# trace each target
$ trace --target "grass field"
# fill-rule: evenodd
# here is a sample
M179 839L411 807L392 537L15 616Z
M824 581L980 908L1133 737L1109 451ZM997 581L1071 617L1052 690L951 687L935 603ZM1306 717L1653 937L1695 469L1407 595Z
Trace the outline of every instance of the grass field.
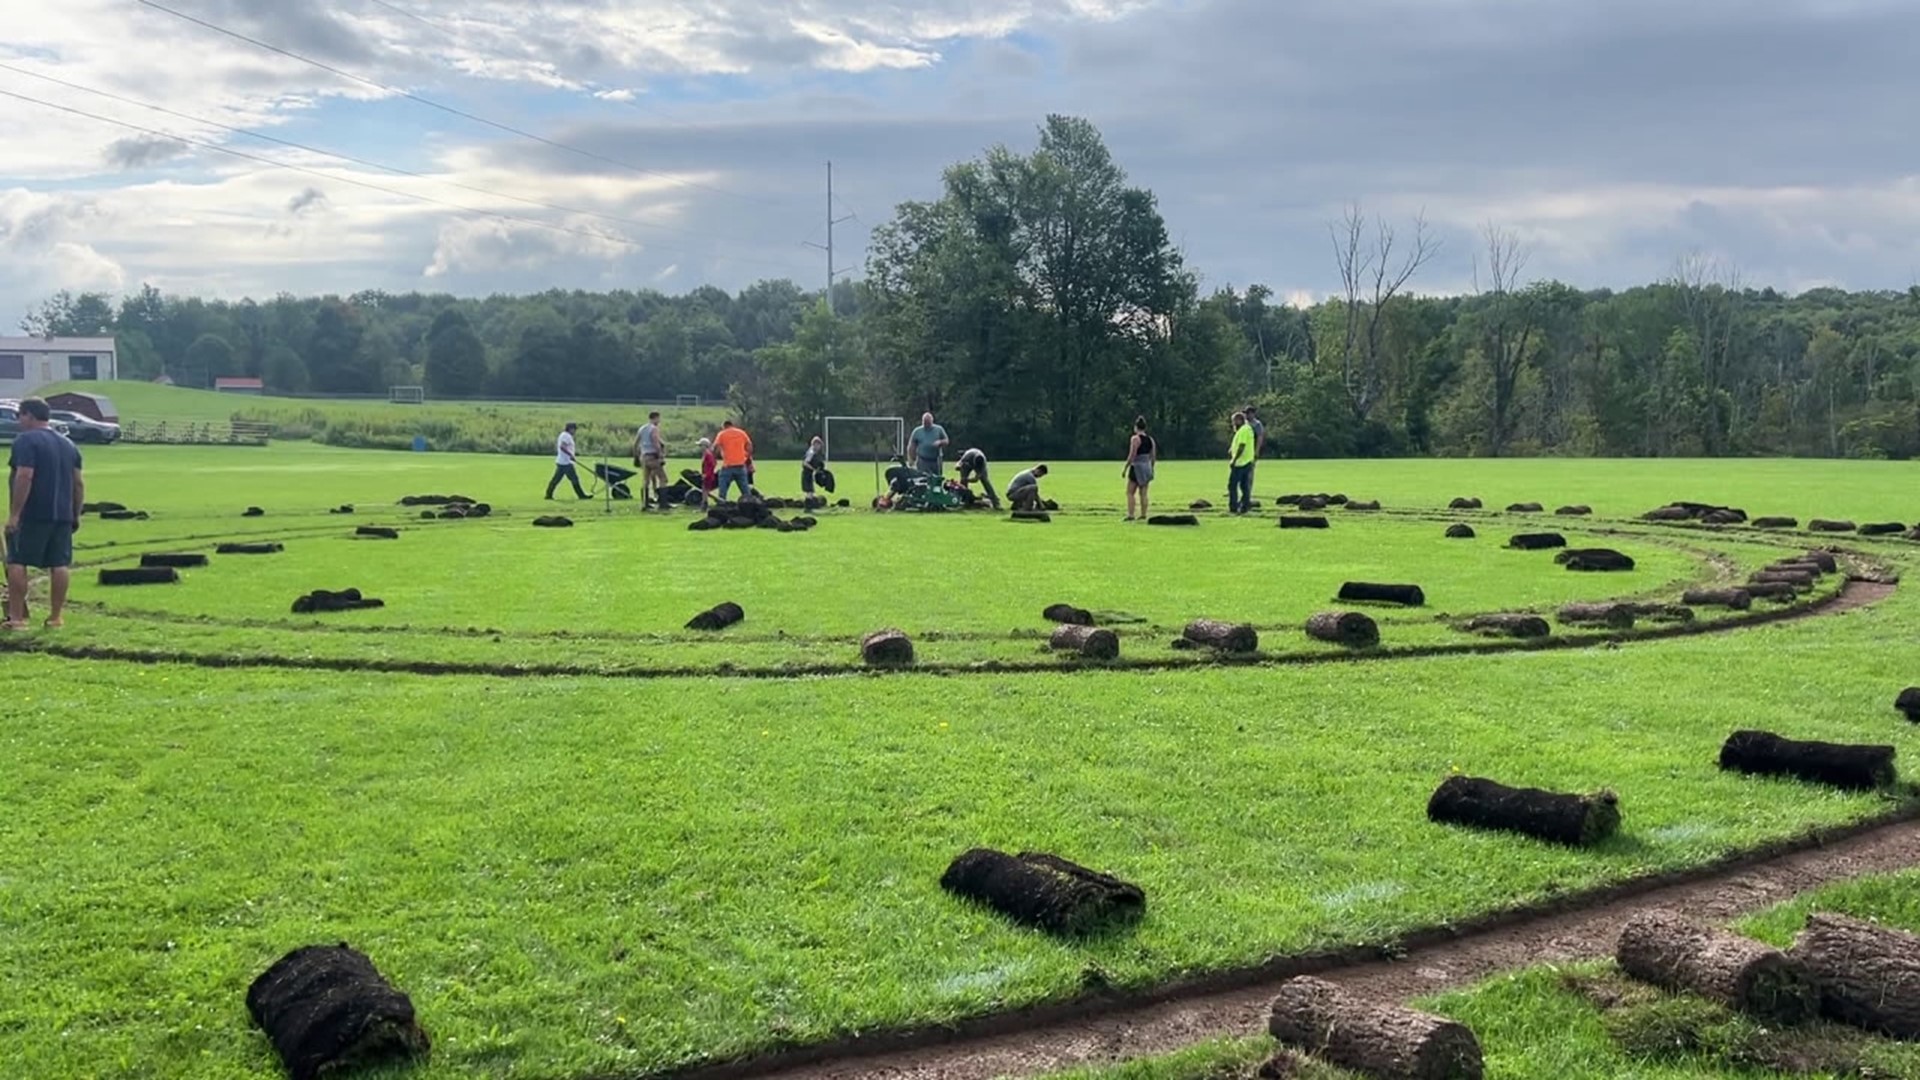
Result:
M1128 658L1174 660L1165 641L1199 614L1256 622L1268 660L1325 654L1297 631L1349 576L1419 581L1433 597L1424 611L1381 611L1385 652L1475 641L1436 616L1626 595L1664 595L1771 560L1811 538L1643 526L1624 520L1666 499L1728 500L1762 513L1908 519L1900 465L1760 462L1268 463L1259 494L1294 488L1382 498L1389 514L1335 513L1328 532L1279 531L1269 516L1163 530L1119 522L1118 464L1063 464L1048 490L1068 508L1049 526L1012 525L992 515L907 516L836 510L811 534L687 533L687 517L560 503L578 528L533 530L548 466L498 455L376 453L297 443L258 449L112 447L88 452L89 495L149 510L148 522L87 522L78 538L89 568L243 536L284 540L282 556L216 559L174 587L102 590L84 572L67 630L24 634L15 648L140 648L197 664L125 663L10 654L0 664L0 807L0 1056L21 1074L239 1078L275 1074L240 1002L247 981L294 944L345 939L367 950L417 1002L437 1044L423 1077L625 1077L893 1024L932 1022L1063 997L1093 980L1134 987L1317 946L1358 942L1717 856L1785 835L1881 813L1885 799L1721 775L1713 755L1734 727L1920 748L1888 706L1916 669L1920 600L1903 590L1872 607L1764 627L1597 649L1299 664L1086 671L1041 653L1043 605L1061 600L1118 615ZM947 860L974 844L1053 850L1143 884L1151 914L1130 932L1063 944L952 901L935 884ZM1616 789L1627 812L1623 835L1588 853L1428 825L1425 797L1454 769L1564 790ZM936 674L741 678L727 672L856 666L858 634L888 624L914 632ZM1634 553L1633 574L1583 576L1500 544L1532 527ZM518 679L299 669L310 659L578 665L578 675ZM1593 504L1591 522L1438 513L1456 495ZM395 501L423 492L468 494L500 509L486 521L423 522ZM315 620L286 612L295 593L353 584L389 606ZM1167 503L1219 497L1212 463L1168 463L1157 486ZM742 602L748 622L707 642L679 625L722 598ZM1909 563L1904 542L1847 541L1896 569ZM401 524L399 541L349 540L355 524ZM1480 541L1440 539L1453 517L1476 521ZM863 504L857 469L842 468L844 493ZM655 666L671 678L603 678ZM202 666L246 655L254 670Z

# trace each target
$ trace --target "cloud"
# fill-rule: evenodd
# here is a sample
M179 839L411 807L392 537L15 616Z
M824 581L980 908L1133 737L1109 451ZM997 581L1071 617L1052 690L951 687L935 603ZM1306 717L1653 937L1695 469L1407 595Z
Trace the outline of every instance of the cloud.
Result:
M507 221L467 219L449 222L441 227L431 263L422 271L426 278L439 278L455 272L488 273L504 270L536 270L561 260L577 258L612 261L641 247L612 233L598 231L591 221L575 221L567 224L574 232L565 232Z
M104 155L108 164L122 170L138 169L162 163L186 154L189 149L187 144L176 139L158 136L138 135L115 140L108 144Z
M299 215L311 209L324 211L328 202L326 194L317 188L309 186L288 200L286 208L289 213Z

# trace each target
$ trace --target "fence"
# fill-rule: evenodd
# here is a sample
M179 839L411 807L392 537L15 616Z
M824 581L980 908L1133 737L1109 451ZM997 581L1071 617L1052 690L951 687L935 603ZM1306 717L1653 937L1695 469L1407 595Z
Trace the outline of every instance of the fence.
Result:
M161 421L152 423L129 421L122 425L121 442L145 444L265 446L269 443L270 426L264 423L244 421L187 423Z

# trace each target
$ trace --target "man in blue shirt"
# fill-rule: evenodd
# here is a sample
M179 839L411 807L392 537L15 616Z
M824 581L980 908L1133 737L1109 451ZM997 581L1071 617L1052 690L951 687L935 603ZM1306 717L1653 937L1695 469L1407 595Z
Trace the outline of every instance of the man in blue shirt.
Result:
M84 497L81 456L72 443L50 427L51 409L45 400L29 397L18 404L19 434L13 443L10 459L9 509L5 527L7 602L5 630L22 630L28 627L27 595L29 567L49 570L52 586L47 627L60 628L69 586L73 535L77 530Z
M934 415L927 411L923 416L921 426L908 433L909 458L920 472L941 477L943 451L950 441L944 428L934 422Z

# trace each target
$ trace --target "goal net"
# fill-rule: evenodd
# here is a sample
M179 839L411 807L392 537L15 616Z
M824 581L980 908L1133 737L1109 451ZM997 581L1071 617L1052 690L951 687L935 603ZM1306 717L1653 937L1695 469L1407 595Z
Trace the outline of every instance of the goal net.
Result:
M847 464L870 459L874 467L874 492L877 496L884 488L881 479L882 463L905 453L906 421L899 417L869 416L832 416L825 418L822 434L825 455L829 464Z
M676 398L675 404L677 408L697 407L701 405L702 400L699 395L689 394L678 394Z
M389 399L390 403L419 404L424 403L424 388L420 386L391 386L389 392Z

